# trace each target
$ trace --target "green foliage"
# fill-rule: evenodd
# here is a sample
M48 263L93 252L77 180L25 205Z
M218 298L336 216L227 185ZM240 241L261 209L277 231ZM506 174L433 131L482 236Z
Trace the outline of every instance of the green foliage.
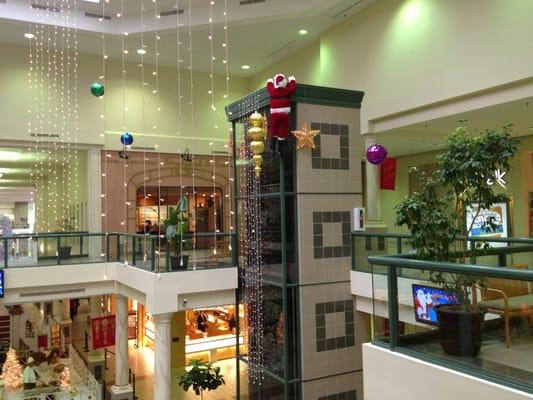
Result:
M196 394L203 396L203 391L208 390L208 391L215 390L221 385L225 384L223 377L220 373L220 367L214 367L212 362L203 362L200 360L191 360L188 366L188 368L179 379L179 385L182 387L184 391L188 391L191 386Z
M498 192L496 186L489 182L496 170L508 171L510 167L510 161L516 152L519 140L511 136L511 126L506 126L501 130L486 130L480 133L469 132L465 127L459 127L447 140L447 149L437 156L438 166L432 177L421 176L424 182L422 191L411 194L396 206L397 225L404 225L411 231L412 237L410 243L420 259L436 261L453 262L458 258L464 263L467 255L476 256L489 244L468 251L467 233L472 229L472 225L482 208L488 209L491 205L508 199L507 193ZM470 308L470 291L474 285L485 287L485 280L481 277L458 274L431 273L430 281L457 295L465 308ZM466 226L466 217L467 205L475 203L480 204L470 226ZM444 188L446 195L438 197L437 188Z
M168 217L164 222L166 230L166 236L168 240L170 249L177 257L181 252L183 250L187 250L191 248L191 241L183 238L183 236L188 230L189 225L188 210L188 202L186 197L182 197L175 208L170 207Z

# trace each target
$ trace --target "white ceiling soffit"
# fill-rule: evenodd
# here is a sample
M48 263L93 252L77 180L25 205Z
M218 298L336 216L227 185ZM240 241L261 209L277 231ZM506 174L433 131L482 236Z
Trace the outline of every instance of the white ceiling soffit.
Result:
M232 76L250 76L288 56L293 52L318 38L320 34L342 20L362 10L378 0L268 0L241 5L241 0L228 0L228 18L229 71ZM78 0L76 23L78 30L79 48L80 54L102 55L101 32L105 32L107 53L112 60L121 58L121 46L122 32L129 32L124 42L128 51L126 62L139 63L140 57L135 50L139 48L141 29L145 32L144 39L147 52L144 58L144 63L151 63L153 58L150 49L155 47L155 13L153 1L144 0L144 27L140 22L141 0L126 0L127 7L123 16L117 17L120 12L120 1L112 0L106 4L104 20L102 16L102 3L97 4L82 0ZM68 25L64 14L31 8L27 0L7 0L6 4L0 4L0 41L26 47L29 41L22 36L30 29L29 22L73 26L74 16L70 16ZM180 20L181 35L187 35L189 19L188 0L157 0L158 12L163 15L157 20L160 52L159 65L176 67L176 28ZM209 72L209 2L192 0L192 21L194 70ZM215 50L216 61L214 71L218 74L224 74L226 67L223 63L225 51L222 47L223 33L223 14L224 0L215 0L213 15L216 45ZM298 33L300 28L308 29L308 35L301 37ZM239 67L244 64L250 65L251 69L245 72ZM31 0L35 3L43 4L43 0ZM177 15L177 5L180 11Z
M378 141L388 149L389 156L395 157L440 150L444 147L445 139L460 125L466 125L474 131L482 131L486 129L498 129L508 124L512 124L514 134L518 136L526 136L533 135L533 97L513 101L432 120L386 131L378 134Z

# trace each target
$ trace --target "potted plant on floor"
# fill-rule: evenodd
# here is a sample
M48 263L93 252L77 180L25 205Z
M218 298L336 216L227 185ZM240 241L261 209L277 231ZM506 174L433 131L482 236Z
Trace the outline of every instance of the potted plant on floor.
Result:
M168 243L168 247L171 270L187 269L189 256L184 254L183 251L191 249L191 243L190 239L185 239L184 235L188 230L189 225L188 210L188 202L187 197L183 196L179 201L176 208L171 207L169 210L168 217L164 222L166 230L166 236Z
M511 126L506 126L501 130L486 130L480 133L472 132L461 126L447 139L446 150L437 156L437 168L431 177L421 176L424 181L421 191L412 193L396 206L397 225L408 227L412 235L410 243L419 259L445 262L466 261L467 257L475 256L488 247L488 243L468 249L468 235L480 215L481 210L488 210L493 204L508 200L508 192L497 189L494 180L495 171L509 171L510 161L517 151L518 139L511 136ZM437 308L437 314L441 346L446 353L454 355L471 356L480 352L482 325L484 318L484 311L472 303L471 295L476 288L484 288L487 284L483 277L459 274L430 273L429 281L440 286L457 297L458 305L442 305ZM476 205L474 215L468 227L466 224L466 214L469 207Z
M206 390L210 391L215 390L221 385L225 384L222 373L220 375L220 367L214 365L210 362L203 362L200 360L191 360L187 367L187 369L179 379L179 385L187 392L191 386L195 392L196 396L200 396L202 400L203 400L203 392Z

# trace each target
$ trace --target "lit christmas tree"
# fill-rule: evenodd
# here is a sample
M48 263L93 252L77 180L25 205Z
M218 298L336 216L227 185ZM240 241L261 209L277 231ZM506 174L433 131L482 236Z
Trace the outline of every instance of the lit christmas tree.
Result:
M68 367L69 366L64 366L63 370L59 375L59 384L61 389L64 390L70 390L70 371Z
M23 379L22 380L23 371L22 367L17 358L15 349L10 349L7 354L6 360L3 366L1 378L3 380L4 386L6 390L12 392L17 390L21 388Z

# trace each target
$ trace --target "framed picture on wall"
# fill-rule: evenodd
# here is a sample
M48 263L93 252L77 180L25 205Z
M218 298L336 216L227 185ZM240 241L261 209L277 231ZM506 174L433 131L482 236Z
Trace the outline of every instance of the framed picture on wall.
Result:
M488 209L484 209L479 210L479 204L473 203L467 206L466 215L466 227L469 236L483 238L506 238L511 236L510 207L510 202L506 201L507 202L495 203ZM488 242L493 247L504 247L508 244L497 242Z

